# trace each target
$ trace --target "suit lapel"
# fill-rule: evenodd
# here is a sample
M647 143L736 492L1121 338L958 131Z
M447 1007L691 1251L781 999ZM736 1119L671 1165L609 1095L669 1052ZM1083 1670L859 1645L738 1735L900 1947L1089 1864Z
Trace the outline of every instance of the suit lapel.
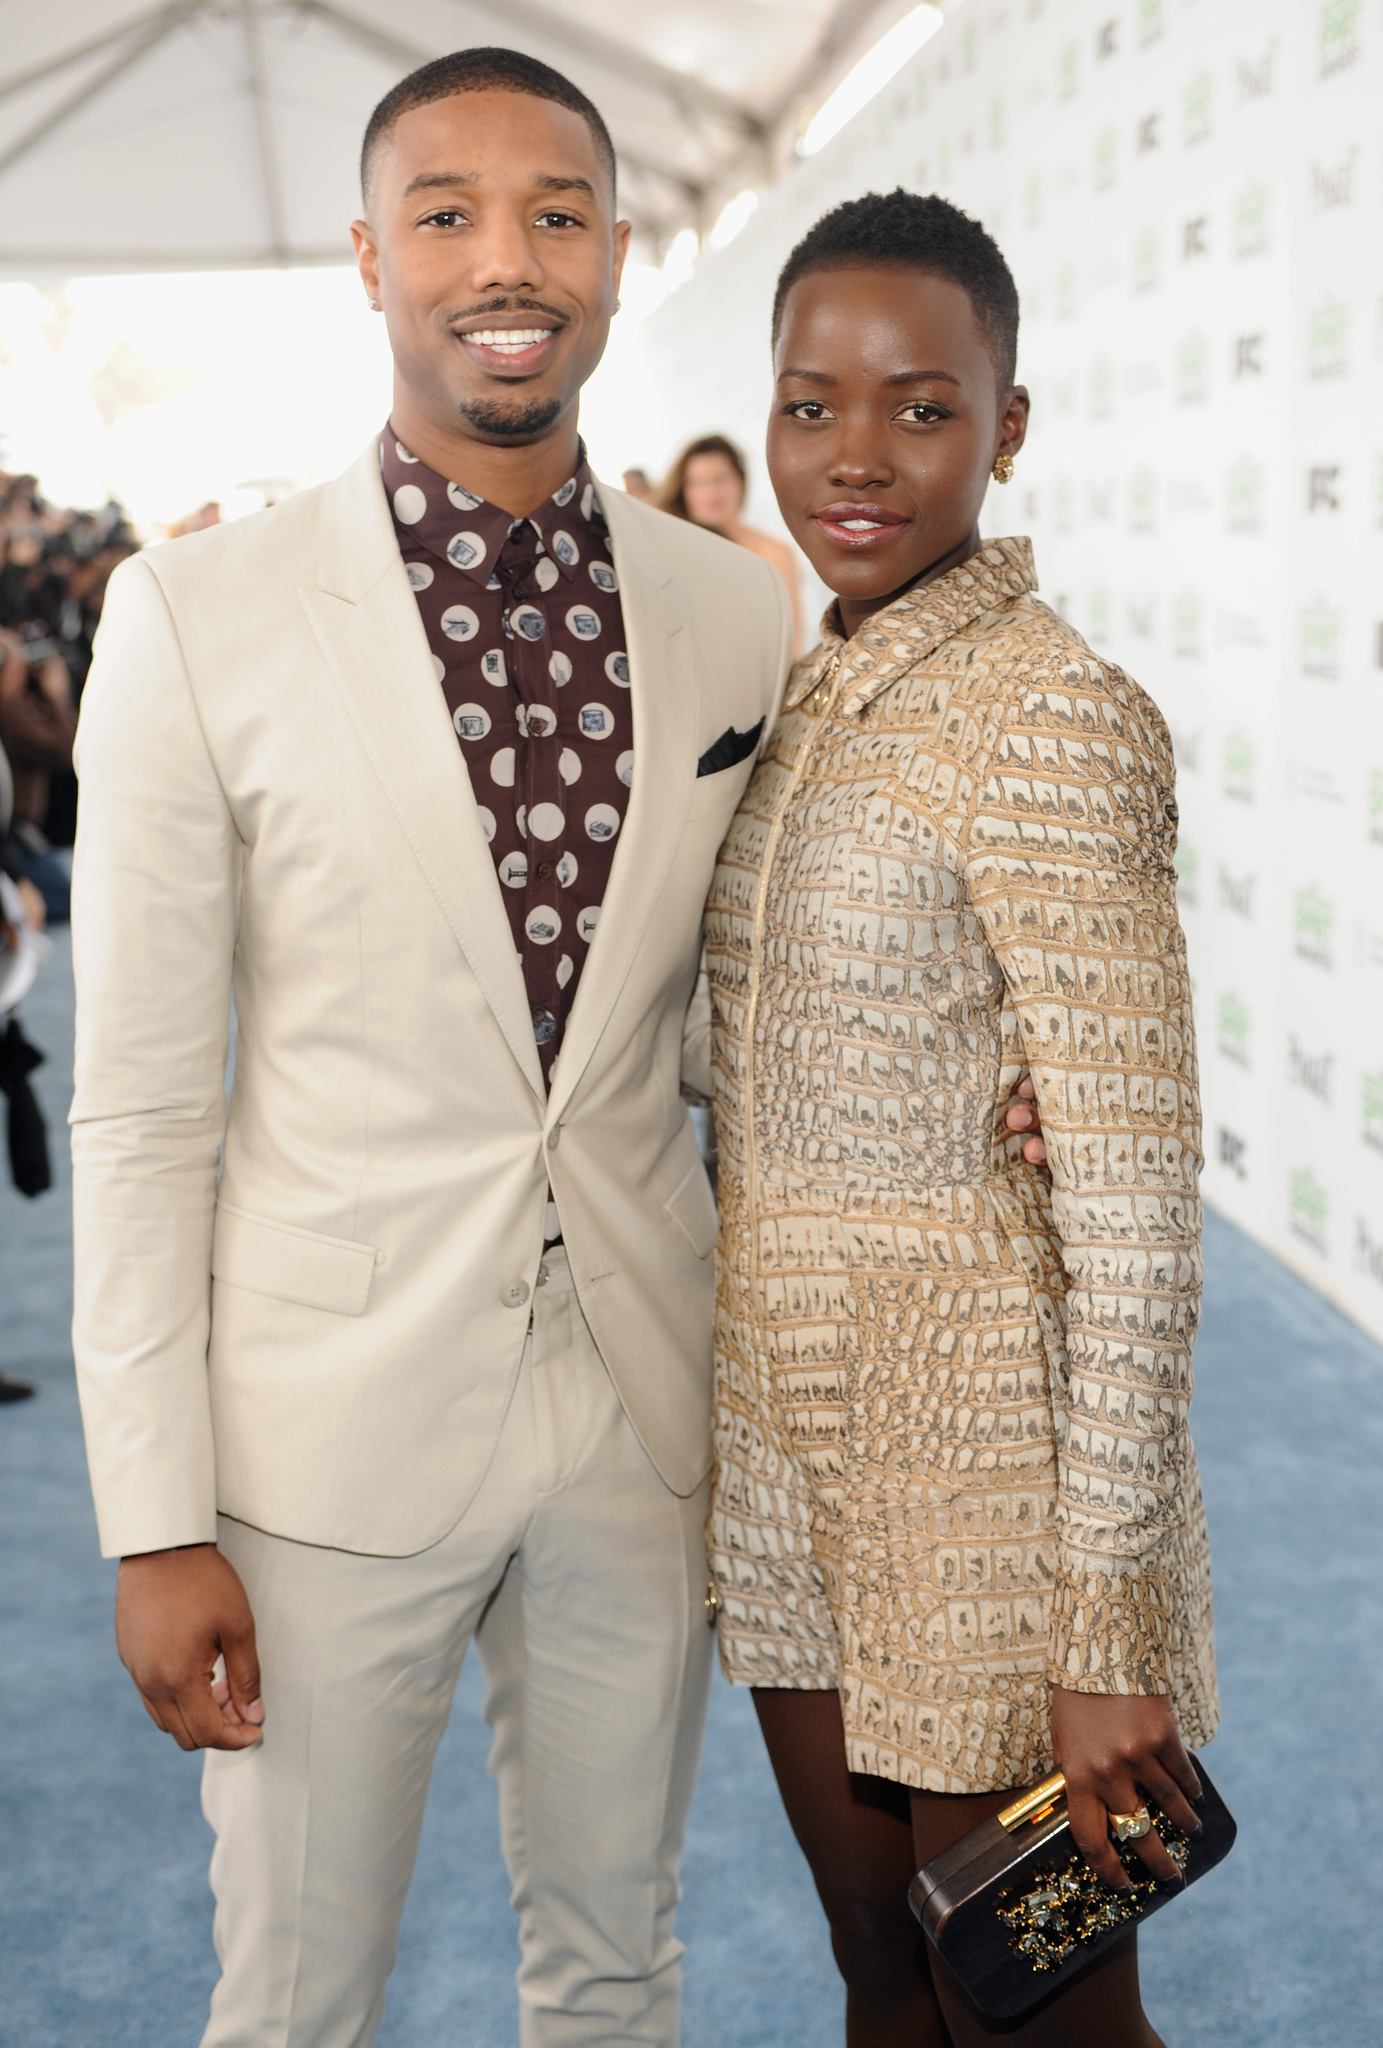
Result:
M589 1062L632 967L676 849L694 781L697 696L684 579L664 568L648 543L645 514L617 490L601 488L600 503L610 531L630 663L635 759L630 801L593 942L574 999L553 1083L549 1122L561 1115Z
M359 737L438 903L525 1076L540 1099L545 1091L521 970L476 802L435 674L420 614L403 566L380 479L376 444L324 493L318 587L301 589L301 598Z

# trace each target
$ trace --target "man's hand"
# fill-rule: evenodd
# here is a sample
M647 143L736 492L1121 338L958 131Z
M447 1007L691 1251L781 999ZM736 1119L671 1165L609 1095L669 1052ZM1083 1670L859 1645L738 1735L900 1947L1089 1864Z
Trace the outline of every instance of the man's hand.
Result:
M1041 1133L1040 1115L1036 1105L1035 1086L1030 1076L1025 1076L1016 1088L1005 1113L1005 1125L1013 1132L1028 1131L1033 1133L1022 1147L1023 1158L1030 1163L1041 1164L1046 1163L1047 1153Z
M1110 1813L1133 1814L1149 1795L1179 1830L1194 1837L1202 1826L1190 1802L1200 1797L1201 1784L1183 1746L1170 1700L1165 1696L1113 1696L1084 1694L1053 1688L1052 1727L1056 1762L1066 1777L1070 1832L1085 1860L1108 1885L1125 1892L1131 1884L1109 1835ZM1151 1875L1179 1887L1184 1881L1155 1830L1132 1844Z
M263 1715L253 1616L240 1577L213 1544L129 1556L121 1560L117 1581L116 1630L118 1651L153 1721L186 1751L202 1748L241 1750L261 1742ZM217 1659L224 1660L224 1678L216 1674Z

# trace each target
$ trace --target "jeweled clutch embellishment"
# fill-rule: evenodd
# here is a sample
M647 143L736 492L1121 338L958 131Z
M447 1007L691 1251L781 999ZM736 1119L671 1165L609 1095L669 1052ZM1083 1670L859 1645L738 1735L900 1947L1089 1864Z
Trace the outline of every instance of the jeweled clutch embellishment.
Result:
M1074 1847L1061 1861L1037 1866L1018 1883L1006 1887L996 1899L996 1916L1010 1928L1009 1946L1036 1971L1045 1972L1057 1968L1080 1949L1112 1929L1141 1920L1159 1887L1138 1858L1120 1850L1120 1858L1134 1886L1131 1894L1116 1893L1101 1880ZM1189 1857L1187 1839L1159 1812L1153 1812L1153 1826L1184 1877Z
M1188 1887L1224 1858L1236 1838L1233 1820L1199 1759L1195 1760L1202 1794L1195 1804L1202 1832L1188 1839L1150 1801L1131 1814L1111 1815L1111 1834L1132 1889L1116 1893L1085 1863L1070 1834L1064 1778L1059 1772L1029 1790L929 1862L913 1879L909 1899L929 1938L983 2015L1013 2021L1055 1995L1141 1922L1179 1895L1178 1889L1151 1876L1132 1844L1154 1828Z

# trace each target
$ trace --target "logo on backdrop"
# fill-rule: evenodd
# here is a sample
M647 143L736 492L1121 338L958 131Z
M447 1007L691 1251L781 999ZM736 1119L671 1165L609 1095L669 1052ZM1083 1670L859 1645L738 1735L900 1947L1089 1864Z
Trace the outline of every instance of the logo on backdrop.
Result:
M1182 906L1192 909L1198 908L1201 900L1199 886L1200 859L1198 851L1195 847L1183 841L1178 845L1174 858L1174 865L1177 878L1178 900Z
M1225 992L1220 997L1217 1011L1218 1049L1222 1056L1245 1068L1250 1067L1251 1012L1236 992Z
M1236 259L1246 259L1266 254L1271 246L1271 215L1272 195L1269 187L1260 180L1254 180L1241 190L1234 203L1232 221L1232 243Z
M1316 679L1332 681L1338 679L1343 622L1341 612L1322 597L1318 597L1301 612L1301 667L1303 674Z
M1310 311L1307 334L1307 364L1309 377L1315 381L1343 378L1349 374L1349 343L1350 309L1347 302L1332 297L1323 301Z
M1356 190L1356 174L1359 149L1358 144L1352 144L1343 157L1329 164L1314 162L1311 167L1311 203L1317 213L1354 205Z
M1308 1166L1290 1170L1288 1188L1288 1227L1291 1233L1323 1258L1329 1255L1328 1231L1330 1204L1328 1191Z
M1356 1269L1383 1287L1383 1242L1372 1234L1368 1220L1360 1215L1356 1215L1354 1258Z
M1383 845L1383 770L1376 769L1370 772L1366 788L1366 829L1369 840L1378 845Z
M1334 1052L1307 1050L1293 1032L1288 1039L1288 1080L1290 1085L1310 1095L1328 1106L1332 1099L1332 1081L1335 1058Z
M1318 57L1320 78L1328 78L1356 64L1361 54L1358 32L1359 18L1362 12L1362 0L1321 0L1318 17Z
M1240 1180L1245 1180L1249 1177L1248 1156L1248 1140L1222 1124L1218 1130L1218 1155L1220 1166Z
M1314 887L1306 887L1295 892L1293 913L1294 925L1293 949L1298 957L1327 970L1333 969L1333 939L1335 915L1333 904Z
M1224 795L1234 801L1250 805L1254 802L1255 747L1251 736L1239 728L1225 737L1222 768L1222 790Z
M1237 61L1236 74L1240 104L1245 105L1270 95L1274 88L1277 43L1275 38L1257 58L1240 57Z
M1383 1069L1363 1075L1361 1079L1361 1119L1360 1134L1362 1143L1383 1154Z
M1306 507L1309 513L1340 510L1340 464L1310 466L1307 473Z
M1262 532L1265 522L1266 474L1261 464L1253 456L1243 455L1232 465L1227 475L1226 496L1226 526L1231 533L1252 534Z
M1221 863L1218 872L1218 900L1221 908L1248 921L1252 921L1254 916L1254 895L1257 879L1256 875L1236 876Z

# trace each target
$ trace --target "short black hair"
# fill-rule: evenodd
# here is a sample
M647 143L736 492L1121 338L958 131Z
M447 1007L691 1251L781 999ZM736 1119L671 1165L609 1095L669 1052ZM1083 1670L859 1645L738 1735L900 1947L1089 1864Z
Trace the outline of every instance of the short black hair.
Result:
M374 109L367 124L362 143L360 169L362 191L366 190L372 156L403 113L448 97L487 90L507 91L553 102L578 114L587 124L613 190L617 177L615 151L607 126L593 102L565 76L538 59L508 48L481 46L454 52L421 66L394 85Z
M966 291L993 355L1001 386L1012 386L1016 370L1019 304L1015 282L1000 249L982 225L937 194L914 194L899 187L889 194L871 193L843 203L821 217L792 250L779 276L773 305L772 338L776 345L788 291L806 274L828 269L891 266L918 269L954 282Z

